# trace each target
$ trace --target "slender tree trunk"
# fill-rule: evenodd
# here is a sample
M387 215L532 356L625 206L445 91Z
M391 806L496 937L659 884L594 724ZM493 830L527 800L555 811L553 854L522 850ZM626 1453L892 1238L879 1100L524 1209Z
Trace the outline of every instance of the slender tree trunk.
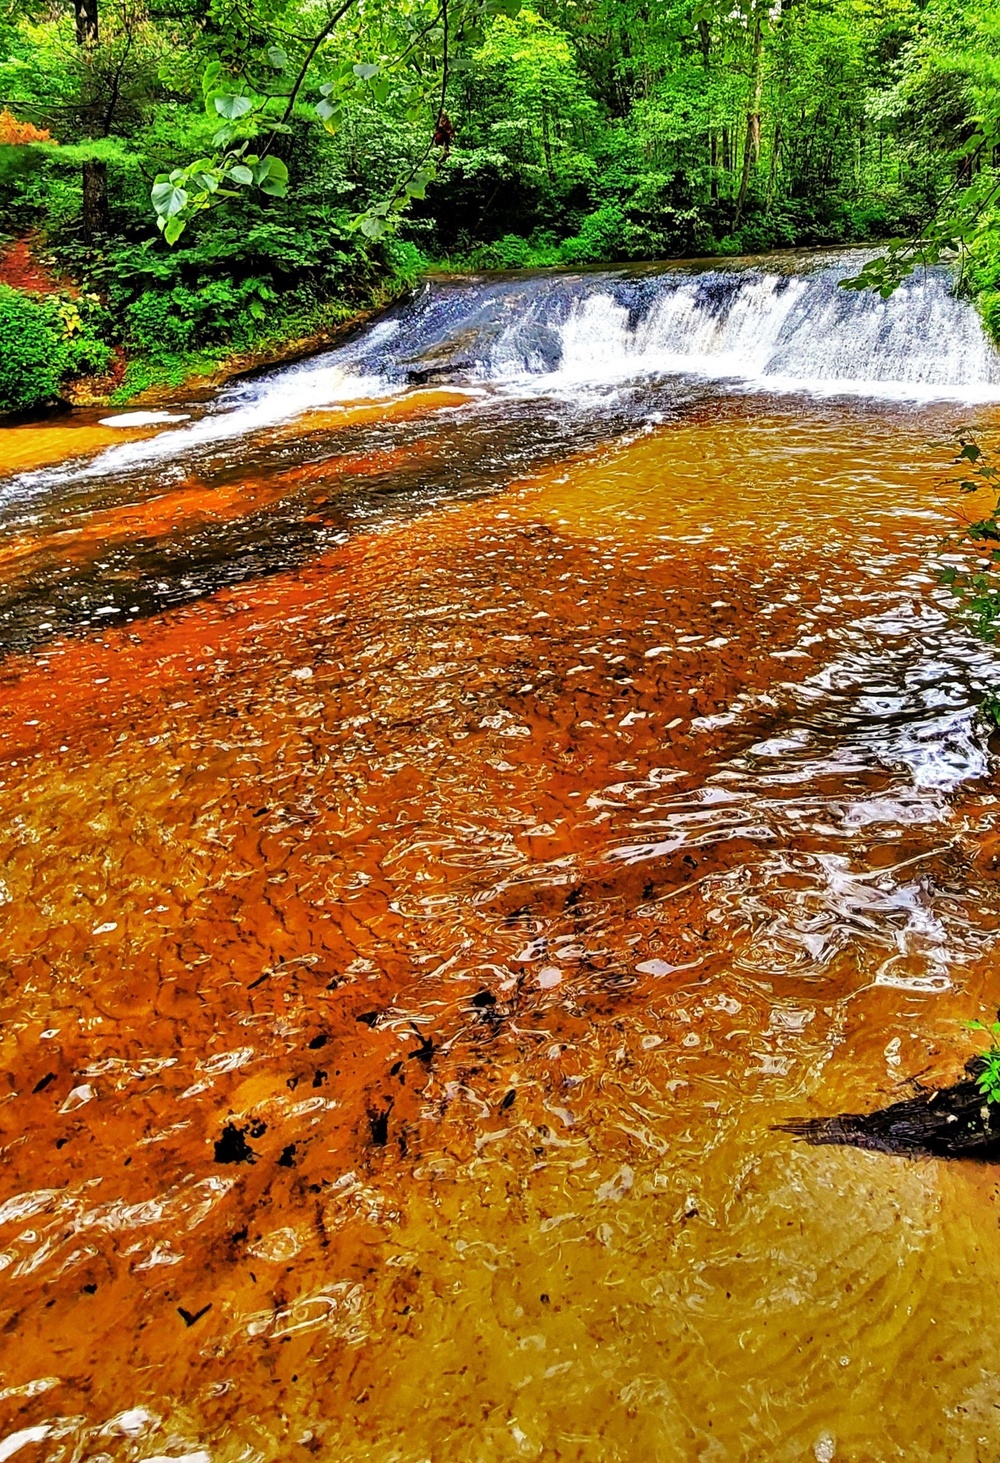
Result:
M547 171L550 183L555 183L552 158L548 114L544 109L542 115L542 133L543 149Z
M762 0L757 0L754 15L751 56L750 83L742 173L734 220L734 227L739 224L745 207L751 176L760 154L761 111L763 91L763 41L761 7Z
M710 198L712 203L718 203L718 175L719 153L717 132L710 121L706 136L710 176ZM699 46L701 51L706 88L710 96L711 58L711 26L705 18L698 21Z
M718 173L719 157L719 144L714 128L710 120L705 140L708 145L709 169L709 196L714 204L719 202L719 182ZM702 68L705 73L705 84L711 98L712 54L712 27L707 20L698 20L697 25L697 42L702 53Z
M84 227L88 240L92 241L99 236L107 233L109 228L108 188L106 163L99 161L90 161L82 164L83 196L83 217Z
M778 120L775 125L767 188L766 207L770 210L775 195L776 177L780 150L782 143L781 124Z
M106 163L90 160L82 164L83 219L85 234L90 241L107 232L109 225L107 174ZM99 38L98 0L74 0L76 39L89 63Z

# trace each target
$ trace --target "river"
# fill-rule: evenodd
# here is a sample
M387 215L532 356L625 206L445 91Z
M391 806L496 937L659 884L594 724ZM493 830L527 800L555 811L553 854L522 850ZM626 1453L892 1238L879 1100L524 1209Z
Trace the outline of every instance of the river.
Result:
M977 703L1000 678L1000 655L957 623L934 572L960 505L941 484L956 434L1000 427L1000 366L971 311L931 272L885 303L837 289L851 258L816 257L435 282L340 350L138 421L95 410L0 432L0 965L2 986L0 1459L495 1463L871 1462L995 1463L1000 1451L1000 1184L992 1167L805 1145L775 1126L790 1119L873 1108L957 1076L975 1044L965 1022L994 1016L1000 897L996 783Z

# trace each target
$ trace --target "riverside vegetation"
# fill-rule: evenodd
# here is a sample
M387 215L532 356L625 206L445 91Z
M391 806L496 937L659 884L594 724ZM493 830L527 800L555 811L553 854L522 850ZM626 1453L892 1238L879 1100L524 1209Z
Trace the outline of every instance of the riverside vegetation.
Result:
M39 301L0 291L0 333L11 346L0 375L0 410L50 402L67 376L119 367L107 386L122 401L156 380L178 382L195 366L329 328L396 294L430 264L479 269L754 252L782 246L921 239L925 258L957 245L967 258L965 279L993 333L1000 329L1000 236L994 226L997 4L948 0L671 0L653 10L632 0L381 0L316 4L314 0L11 0L0 19L0 226L11 240L27 235L80 290ZM891 248L862 280L887 289L915 255Z

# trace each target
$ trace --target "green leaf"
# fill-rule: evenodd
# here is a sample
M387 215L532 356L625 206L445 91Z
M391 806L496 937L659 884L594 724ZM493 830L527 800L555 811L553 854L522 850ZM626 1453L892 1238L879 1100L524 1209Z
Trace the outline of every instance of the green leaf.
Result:
M285 51L279 46L275 44L268 47L266 53L267 59L273 68L278 71L284 71L288 64L288 57Z
M189 196L185 189L179 187L168 181L154 183L151 192L151 198L154 208L159 216L164 219L171 219L181 212L188 204Z
M242 165L238 165L229 169L228 176L236 183L245 186L253 185L254 179L254 175L250 168Z
M255 299L250 302L249 307L249 312L254 319L261 321L265 319L267 312L260 300Z
M202 77L202 88L203 94L206 98L213 88L222 71L222 63L216 60L209 63L204 70Z
M164 237L168 245L175 244L183 232L186 226L186 221L182 218L178 216L174 216L167 221L163 231Z
M287 194L288 170L286 165L280 158L269 156L258 163L254 170L255 179L262 192L271 197L283 197Z
M228 120L232 121L242 117L252 110L253 102L247 97L234 94L224 94L214 97L214 106L219 115Z
M378 64L374 63L358 63L353 66L353 74L363 81L371 80L379 74L380 68Z
M386 231L386 226L382 219L369 215L364 215L360 223L361 232L368 238L372 240L379 240Z

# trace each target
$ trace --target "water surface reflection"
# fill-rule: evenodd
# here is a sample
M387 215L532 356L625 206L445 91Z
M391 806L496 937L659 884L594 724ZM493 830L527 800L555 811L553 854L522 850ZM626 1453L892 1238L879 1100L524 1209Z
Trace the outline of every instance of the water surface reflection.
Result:
M557 412L424 403L411 414L262 442L202 488L149 478L46 493L7 517L5 622L13 649L0 667L5 1175L0 1207L6 1455L55 1459L602 1459L987 1459L998 1451L997 1186L989 1170L798 1146L772 1124L802 1112L863 1108L958 1072L968 1047L961 1021L990 1007L1000 899L990 754L973 713L996 659L945 617L930 563L950 506L934 487L935 450L956 412L701 396L650 417L636 399L572 444ZM351 461L332 492L323 470L335 457Z

